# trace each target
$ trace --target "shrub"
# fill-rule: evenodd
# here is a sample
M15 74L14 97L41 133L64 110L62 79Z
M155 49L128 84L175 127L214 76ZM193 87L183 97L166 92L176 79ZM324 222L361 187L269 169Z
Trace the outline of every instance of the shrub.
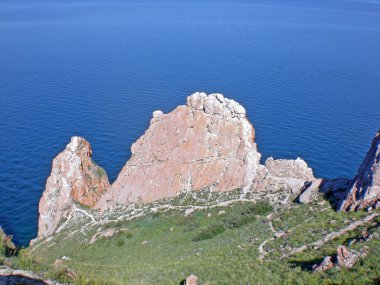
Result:
M225 230L225 228L223 224L221 223L214 223L216 224L211 224L199 232L193 239L193 241L197 242L200 241L210 239L214 237L219 234L223 233Z
M250 203L250 204L243 205L241 212L242 215L252 214L255 215L263 215L268 213L272 211L273 209L272 205L269 202L265 201L259 201L253 204Z
M234 228L238 228L250 223L256 220L256 218L254 214L234 214L224 219L225 226L231 229Z
M266 201L259 201L259 202L252 204L254 203L245 204L241 205L241 210L237 213L231 215L225 218L224 221L225 226L231 229L234 228L238 228L248 224L256 220L256 215L262 215L267 213L273 210L272 206Z
M117 246L120 247L125 245L125 243L124 239L120 239L118 240L117 241Z

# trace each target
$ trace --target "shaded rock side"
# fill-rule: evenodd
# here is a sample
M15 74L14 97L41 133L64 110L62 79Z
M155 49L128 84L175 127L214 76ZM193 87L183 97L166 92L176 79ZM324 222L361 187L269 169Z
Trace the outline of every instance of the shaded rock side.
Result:
M358 172L344 196L345 196L338 206L338 210L343 211L351 211L360 209L374 205L379 200L380 194L380 130L374 138L369 151L360 167Z
M251 187L256 174L261 156L256 147L254 129L246 117L246 110L235 101L227 99L221 94L213 94L209 95L197 92L187 98L187 104L178 107L170 113L155 112L148 130L131 147L132 156L119 174L110 191L103 196L97 204L97 208L105 209L133 202L151 202L160 199L174 197L182 191L197 190L208 188L212 191L227 191L239 188L249 191Z
M75 202L91 207L93 207L103 194L110 189L108 178L104 170L93 162L91 158L92 154L91 146L84 138L78 137L73 137L63 152L62 152L53 160L51 173L47 181L45 190L39 204L39 222L38 237L48 236L53 233L57 227L59 222L66 219L72 211Z

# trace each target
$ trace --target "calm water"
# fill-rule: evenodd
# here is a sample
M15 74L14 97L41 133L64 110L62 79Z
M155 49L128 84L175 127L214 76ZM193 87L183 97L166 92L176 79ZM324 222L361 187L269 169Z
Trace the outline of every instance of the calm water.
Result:
M186 101L186 96L195 91L220 92L244 105L256 129L258 146L264 157L288 158L303 157L314 169L316 175L324 177L353 176L368 148L372 137L380 126L380 1L248 1L234 2L200 1L192 4L157 1L137 3L109 1L11 1L0 1L0 223L9 233L13 233L17 242L24 245L37 234L38 202L49 174L52 158L64 148L72 135L81 135L88 139L93 147L95 160L106 169L112 182L130 155L130 145L147 129L153 110L160 109L167 112Z

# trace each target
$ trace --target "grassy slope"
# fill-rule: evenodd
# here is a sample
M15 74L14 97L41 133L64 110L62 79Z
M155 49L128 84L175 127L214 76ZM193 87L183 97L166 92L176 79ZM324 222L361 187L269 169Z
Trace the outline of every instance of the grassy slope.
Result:
M230 206L196 211L187 217L181 211L175 210L153 214L130 221L116 224L118 228L125 228L124 232L119 233L110 238L103 238L90 245L87 239L80 235L65 239L67 233L58 234L50 243L35 250L32 254L41 266L53 263L55 259L64 256L71 256L68 266L81 275L75 284L178 284L187 276L193 273L209 284L357 284L373 284L380 275L380 256L378 252L380 243L378 239L363 243L355 244L353 248L359 248L365 245L369 246L371 251L367 258L361 261L351 271L334 269L321 273L311 273L307 269L307 265L319 261L325 256L334 254L337 246L346 243L349 238L357 236L362 228L344 235L326 244L319 249L311 249L282 260L279 257L291 248L312 242L332 231L343 228L352 221L368 214L363 212L344 214L335 212L326 204L301 205L293 204L288 207L279 209L270 217L276 231L284 231L288 233L285 237L269 241L263 248L269 252L263 261L258 260L259 252L258 248L261 243L274 235L269 226L267 214L249 218L245 225L230 229L224 220L231 218L235 219L239 217L248 204L235 203ZM203 230L216 223L224 223L226 230L212 238L196 242L192 240ZM97 229L93 228L86 236L91 237ZM217 215L220 210L227 211L222 215ZM379 230L375 226L371 231Z

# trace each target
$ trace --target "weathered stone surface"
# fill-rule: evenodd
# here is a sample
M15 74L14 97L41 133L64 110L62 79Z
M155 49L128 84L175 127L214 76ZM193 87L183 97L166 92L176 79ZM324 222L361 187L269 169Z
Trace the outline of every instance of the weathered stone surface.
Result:
M268 158L265 163L265 165L260 165L258 169L257 174L252 184L251 191L258 192L283 190L292 191L292 193L299 193L306 182L315 180L312 169L308 167L305 161L299 158L295 160L278 159Z
M316 272L321 271L325 271L330 269L334 267L334 262L333 264L332 257L330 256L326 256L328 257L325 257L321 263L321 264L313 266L313 271Z
M259 165L260 155L256 149L254 129L245 116L245 109L233 100L226 99L220 94L195 93L187 98L187 105L178 107L170 113L158 116L152 120L149 129L131 146L132 156L118 176L110 191L101 198L95 207L104 209L133 202L150 202L164 198L174 197L182 191L199 190L207 188L213 191L227 191L242 188L248 191L251 187Z
M67 218L72 211L75 201L88 206L93 207L103 193L109 190L110 186L107 176L104 170L94 163L91 158L92 153L90 145L84 138L78 137L73 137L65 150L58 155L53 161L51 174L47 180L46 187L39 204L39 225L38 236L41 237L50 235L54 232L59 222Z
M301 193L298 198L298 201L303 204L309 203L312 201L313 197L319 190L319 188L322 182L322 179L315 179L306 189L306 190Z
M345 194L345 198L341 201L338 207L338 210L343 211L351 211L365 208L376 204L380 197L380 130L373 139L371 147L359 169L359 171Z
M344 246L339 246L337 249L337 261L336 259L337 266L341 267L352 268L357 261L359 260L359 256L353 252L349 250Z

